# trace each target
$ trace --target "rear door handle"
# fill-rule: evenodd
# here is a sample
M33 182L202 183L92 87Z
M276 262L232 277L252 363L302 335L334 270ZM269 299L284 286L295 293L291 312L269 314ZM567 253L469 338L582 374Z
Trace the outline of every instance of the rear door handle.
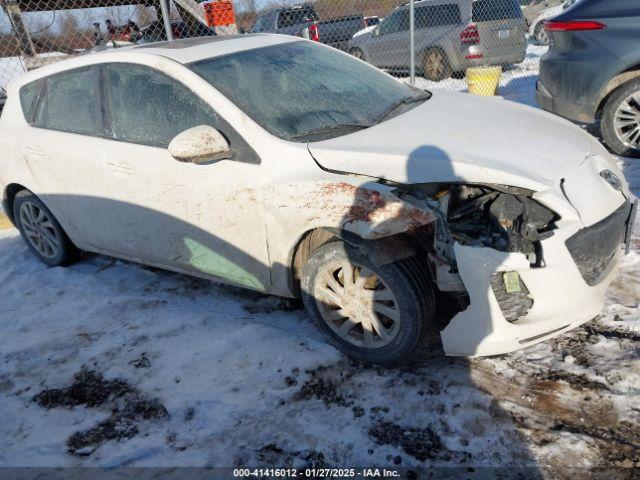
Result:
M116 174L123 174L127 175L134 174L135 170L125 162L121 162L109 160L106 163L109 168Z

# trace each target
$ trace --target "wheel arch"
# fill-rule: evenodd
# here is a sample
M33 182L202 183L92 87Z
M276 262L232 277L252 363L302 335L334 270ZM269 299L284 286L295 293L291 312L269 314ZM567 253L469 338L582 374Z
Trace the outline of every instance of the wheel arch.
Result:
M292 293L296 296L300 296L300 281L302 270L308 258L321 246L333 240L338 239L355 247L367 254L375 264L383 265L414 256L420 248L410 237L407 231L374 240L366 240L354 233L343 229L328 227L319 227L305 231L297 240L289 255L289 286Z
M3 192L2 199L2 206L4 211L6 215L14 226L16 226L15 219L13 213L13 206L16 195L21 191L31 191L26 187L17 183L9 183L5 188Z
M596 100L596 108L595 117L599 118L601 115L605 105L608 100L615 91L629 82L640 78L640 59L638 63L617 74L603 87Z
M447 48L439 43L431 44L426 45L420 49L418 56L419 64L416 61L416 66L422 68L426 59L427 54L431 51L437 50L441 52L449 63L451 55L448 53Z

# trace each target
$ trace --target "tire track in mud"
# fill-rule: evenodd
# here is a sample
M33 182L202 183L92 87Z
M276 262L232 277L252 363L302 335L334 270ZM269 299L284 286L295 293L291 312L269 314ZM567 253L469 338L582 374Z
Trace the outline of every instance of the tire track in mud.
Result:
M557 441L561 432L582 436L592 446L590 460L594 466L589 473L584 472L588 478L600 478L602 473L615 468L616 478L637 478L640 461L640 425L620 420L608 386L602 382L594 381L582 375L561 371L550 371L538 374L525 373L518 376L521 380L508 379L496 371L491 361L480 359L471 362L471 378L478 388L490 395L508 409L515 424L534 445L543 446ZM555 478L575 478L575 465L553 464L544 467L552 471Z

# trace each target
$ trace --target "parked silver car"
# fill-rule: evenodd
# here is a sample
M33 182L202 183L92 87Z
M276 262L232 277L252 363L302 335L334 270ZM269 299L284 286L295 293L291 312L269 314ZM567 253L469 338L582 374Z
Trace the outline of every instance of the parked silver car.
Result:
M468 66L491 65L505 65L523 62L526 51L526 24L517 0L422 0L415 3L416 53L416 64L419 71L430 80L439 81L449 77L455 72L463 72ZM410 64L409 35L409 5L403 5L395 10L377 27L370 32L352 38L348 51L355 56L381 68L397 71L407 70Z

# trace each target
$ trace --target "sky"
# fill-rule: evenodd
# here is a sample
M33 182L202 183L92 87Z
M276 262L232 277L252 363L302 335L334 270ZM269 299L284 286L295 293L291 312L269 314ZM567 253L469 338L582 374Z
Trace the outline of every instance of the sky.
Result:
M70 15L75 16L80 25L87 25L90 29L92 22L102 22L107 18L115 18L117 23L119 18L123 20L122 24L130 17L134 7L111 7L109 8L100 8L76 10L36 12L28 13L24 13L24 18L27 25L31 30L40 30L47 27L53 33L58 33L63 19ZM292 4L301 2L303 0L257 0L257 5L259 9L278 3ZM10 30L10 25L8 17L0 9L0 33L8 33ZM236 9L242 10L242 1L236 1Z

